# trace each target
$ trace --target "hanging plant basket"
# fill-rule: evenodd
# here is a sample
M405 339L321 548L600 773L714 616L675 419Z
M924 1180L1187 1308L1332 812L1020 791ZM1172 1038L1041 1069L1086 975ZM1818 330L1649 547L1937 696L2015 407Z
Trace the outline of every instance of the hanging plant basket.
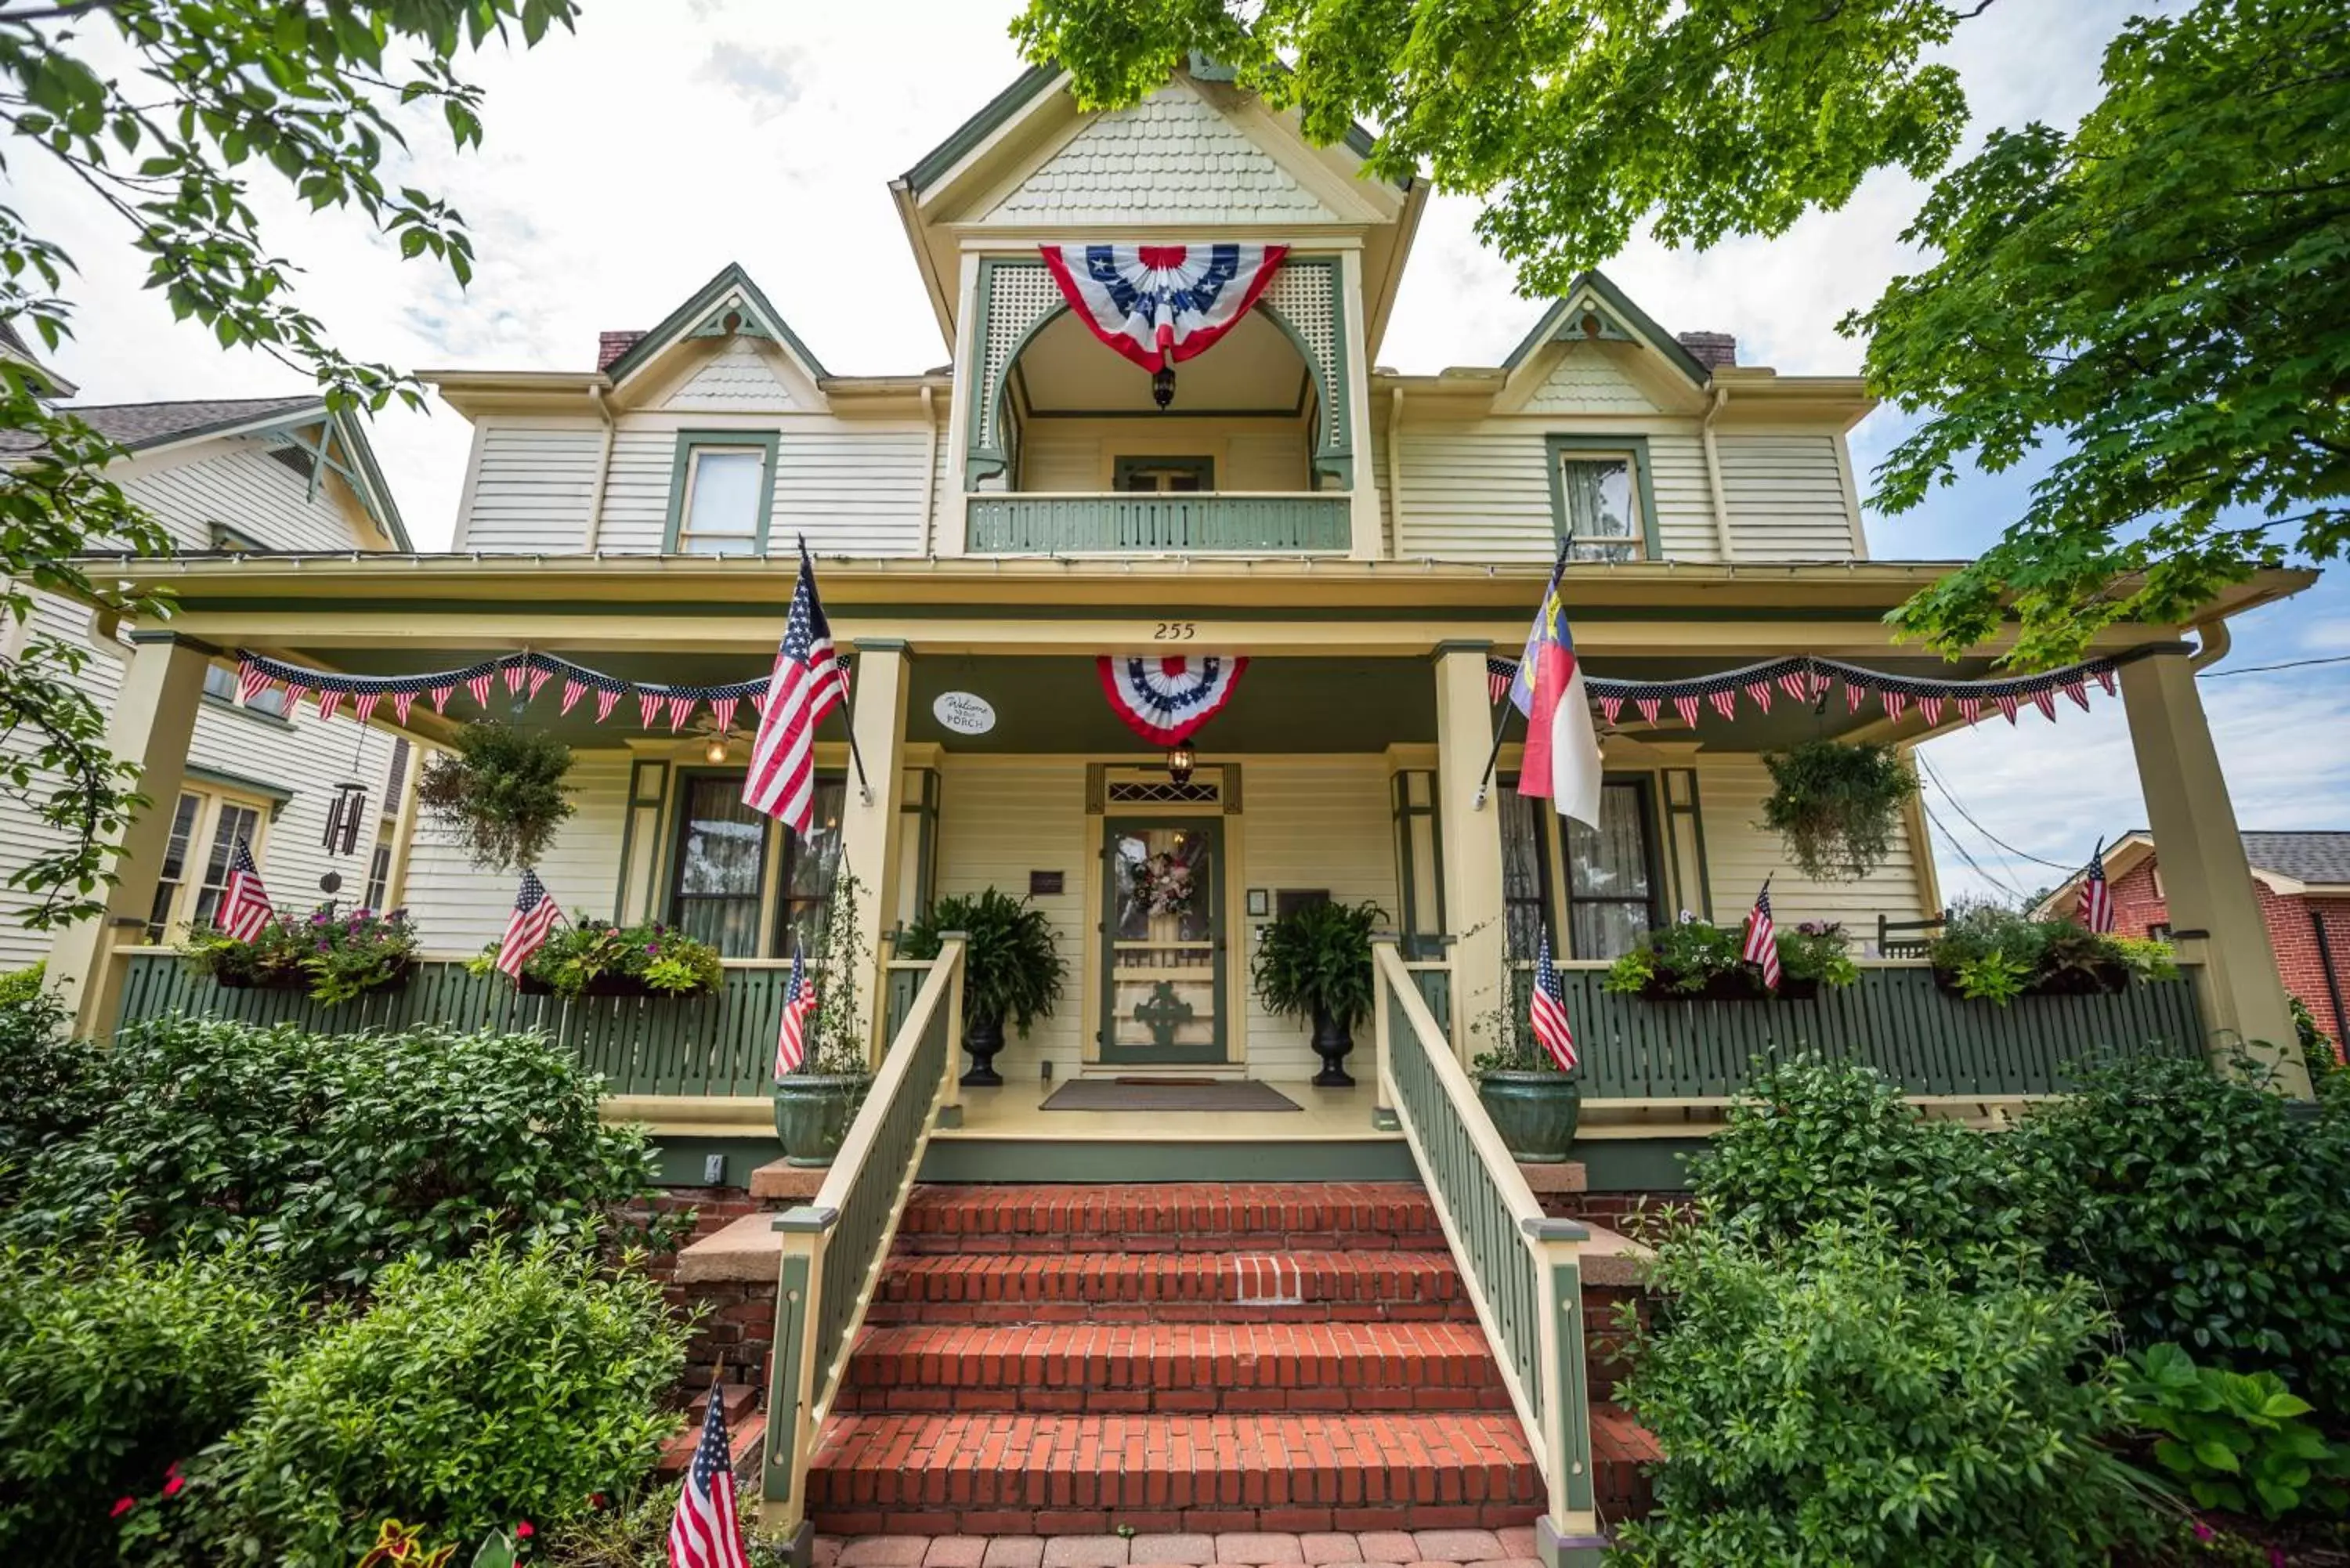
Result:
M1763 756L1775 787L1763 803L1763 826L1780 835L1792 859L1805 877L1814 880L1851 881L1867 877L1886 861L1901 830L1903 807L1917 789L1917 781L1890 746L1816 740Z
M425 814L464 849L476 867L500 874L537 865L561 826L577 809L564 781L573 763L569 749L546 732L484 721L465 725L455 737L455 751L435 755L419 776L418 796Z

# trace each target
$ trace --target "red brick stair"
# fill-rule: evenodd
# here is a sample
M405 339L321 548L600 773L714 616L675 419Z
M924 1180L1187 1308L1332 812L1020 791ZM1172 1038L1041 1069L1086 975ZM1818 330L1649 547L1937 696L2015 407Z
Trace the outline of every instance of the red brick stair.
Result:
M808 1499L815 1527L827 1534L989 1534L1494 1528L1529 1523L1543 1511L1544 1486L1425 1192L1400 1183L924 1187L914 1195L811 1467ZM1602 1489L1629 1498L1642 1435L1617 1415Z

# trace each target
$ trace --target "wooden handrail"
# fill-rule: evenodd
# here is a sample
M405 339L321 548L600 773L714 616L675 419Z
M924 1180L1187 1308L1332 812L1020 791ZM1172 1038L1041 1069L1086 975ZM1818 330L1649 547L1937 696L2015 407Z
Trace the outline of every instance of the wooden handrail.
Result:
M815 1198L774 1221L782 1240L773 1355L771 1359L763 1505L772 1522L806 1534L806 1475L816 1436L829 1413L886 1262L933 1128L960 1104L956 1067L961 1050L965 940L958 932L948 936L908 1011Z
M1547 1217L1477 1098L1475 1088L1419 992L1413 967L1403 962L1390 936L1374 940L1380 1099L1394 1114L1418 1167L1545 1482L1548 1506L1545 1523L1554 1542L1578 1550L1600 1544L1593 1484L1579 1253L1589 1231L1575 1221Z

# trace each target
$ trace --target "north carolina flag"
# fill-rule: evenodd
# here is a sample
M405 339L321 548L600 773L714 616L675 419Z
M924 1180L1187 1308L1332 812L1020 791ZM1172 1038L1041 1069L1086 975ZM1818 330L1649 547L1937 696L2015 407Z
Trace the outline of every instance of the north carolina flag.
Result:
M1559 593L1565 561L1563 554L1554 571L1524 648L1510 697L1529 722L1516 790L1523 796L1550 798L1557 814L1596 828L1599 826L1602 773L1599 745Z

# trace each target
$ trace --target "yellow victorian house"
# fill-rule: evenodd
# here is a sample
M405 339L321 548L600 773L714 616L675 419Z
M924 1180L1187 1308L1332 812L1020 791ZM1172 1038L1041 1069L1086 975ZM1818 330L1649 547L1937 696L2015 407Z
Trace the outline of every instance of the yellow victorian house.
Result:
M1585 1304L1630 1282L1606 1196L1669 1189L1757 1053L1808 1047L1873 1061L1947 1115L1992 1120L2089 1049L2192 1051L2293 1035L2192 670L2225 643L2225 618L2306 586L2282 571L2230 588L2197 626L2110 628L2092 666L2035 690L1994 686L1997 642L1954 666L1891 644L1883 617L1949 566L1871 556L1846 434L1872 406L1858 379L1780 375L1586 275L1501 365L1399 376L1378 359L1427 189L1364 176L1355 147L1318 147L1204 63L1128 110L1081 112L1055 72L1031 71L889 188L951 363L903 377L832 374L743 267L729 265L650 331L612 333L575 370L431 372L473 432L452 548L438 554L220 550L107 567L178 599L173 619L136 632L114 736L155 799L173 798L209 673L251 657L317 680L413 680L492 667L588 670L609 691L686 694L692 715L495 685L488 708L567 742L577 808L538 871L567 909L677 924L723 949L727 985L707 1001L519 999L454 964L502 931L515 893L424 826L390 873L432 954L397 1016L555 1028L613 1080L615 1113L651 1123L678 1184L743 1188L775 1157L767 1078L794 935L822 925L843 866L869 891L855 913L881 963L825 985L860 997L880 1071L837 1161L681 1273L774 1293L775 1337L735 1336L766 1384L766 1496L779 1516L840 1531L1534 1525L1553 1561L1586 1560L1609 1514L1638 1505L1639 1446L1583 1347ZM2183 961L2181 980L1997 1008L1945 995L1899 939L1941 911L1930 844L1916 815L1866 877L1806 880L1762 826L1766 752L1812 738L1915 742L1975 716L2036 726L2074 690L2126 709ZM1866 957L1858 984L1807 1002L1654 1002L1598 989L1605 964L1685 912L1734 927L1768 877L1780 922L1839 921ZM749 709L722 719L705 693L765 675L806 540L852 679L851 717L821 732L816 827L795 836L742 805ZM1061 1002L995 1059L1001 1086L961 1086L960 945L932 961L890 958L889 937L942 897L991 888L1042 910L1071 970ZM1571 1175L1520 1170L1480 1108L1467 1070L1547 933L1580 1047L1584 1122ZM1596 828L1513 791L1523 725L1494 697L1562 549L1564 601L1600 709L1606 775ZM1389 919L1350 1087L1318 1086L1310 1029L1255 996L1250 958L1283 913L1318 901L1376 902ZM290 1001L215 993L141 942L169 824L150 816L123 845L112 920L74 933L59 951L86 1028L195 1006L349 1026ZM1119 245L1243 258L1171 385L1112 346L1068 257ZM1243 670L1181 755L1137 734L1102 669L1178 680L1210 658ZM368 722L433 749L477 706L460 683L449 705L375 706ZM1087 1354L1020 1360L1047 1330L1092 1336ZM1187 872L1179 909L1139 895L1166 864Z

